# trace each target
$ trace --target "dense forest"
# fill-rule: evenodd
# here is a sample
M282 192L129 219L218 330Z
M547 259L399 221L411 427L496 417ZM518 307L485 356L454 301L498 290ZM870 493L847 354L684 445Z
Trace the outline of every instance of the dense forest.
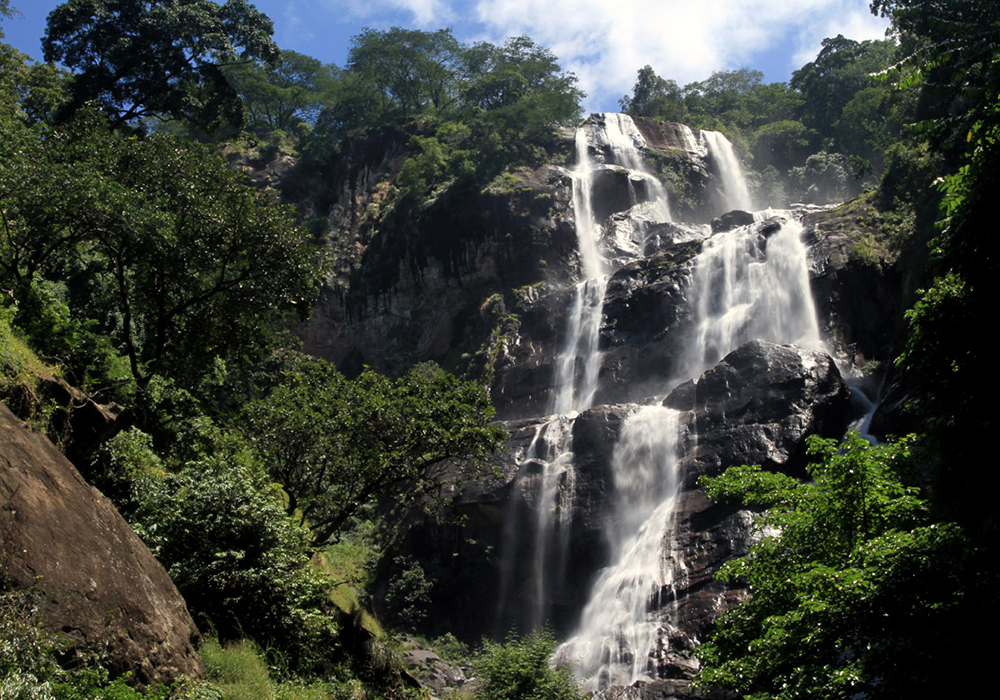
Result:
M386 251L381 263L358 252L377 230L415 231L419 222L478 192L511 187L517 168L568 159L558 133L582 120L582 92L551 51L522 35L497 44L460 42L449 30L369 29L354 37L345 66L333 66L274 45L270 20L244 0L69 0L50 14L41 64L0 42L0 399L35 430L46 434L113 503L170 574L202 632L208 679L142 688L107 665L98 650L68 652L58 633L40 626L29 590L0 592L0 698L426 697L400 668L400 639L419 630L430 580L393 548L408 513L446 514L447 483L488 474L505 437L486 389L489 353L445 368L425 362L386 375L307 356L295 331L310 314L324 284L345 296L378 294L391 285L400 263ZM978 685L990 646L968 636L996 619L997 523L991 500L996 482L985 440L996 426L986 329L997 246L987 214L1000 172L1000 8L991 0L873 0L871 9L892 19L892 35L884 41L824 40L820 53L784 83L764 83L762 73L743 67L682 86L645 65L619 106L626 114L724 132L736 147L757 201L774 207L847 201L880 231L858 254L902 262L907 331L890 376L907 403L902 439L872 448L855 438L813 441L811 482L739 466L705 483L712 498L747 503L779 532L723 574L747 582L754 597L727 613L701 651L700 689L726 689L754 698L923 696ZM448 634L424 642L455 663L470 663L482 681L477 698L576 698L571 672L548 666L555 640L542 629L527 637L469 645ZM406 141L406 159L354 240L337 239L329 218L328 176L365 142L390 137ZM89 442L71 437L73 406L59 400L58 385L114 409L113 429ZM292 170L280 192L254 176L285 158ZM373 606L375 572L389 568L395 581ZM683 209L685 184L666 175L664 184ZM416 236L398 241L403 248L448 244ZM0 19L17 11L0 0Z

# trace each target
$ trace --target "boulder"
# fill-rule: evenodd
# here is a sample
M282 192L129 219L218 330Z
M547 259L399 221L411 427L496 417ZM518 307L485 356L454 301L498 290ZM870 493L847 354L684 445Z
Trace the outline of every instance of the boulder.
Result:
M403 664L407 671L432 698L446 697L467 685L468 681L466 670L457 665L451 664L443 660L433 651L424 647L411 638L404 638Z
M676 606L672 623L694 639L703 639L717 616L746 593L714 579L716 570L726 561L745 554L754 538L752 513L730 505L710 503L696 481L702 474L717 475L732 465L753 464L804 476L808 435L840 436L850 420L850 393L831 357L818 351L756 340L739 347L698 379L678 386L663 403L683 412L681 477L671 545L685 563L685 572L675 589Z
M110 502L94 488L88 485L68 460L44 436L30 432L6 407L0 404L0 564L5 582L17 589L37 588L40 595L40 617L45 628L65 633L77 647L110 647L110 668L115 672L131 671L141 683L167 683L182 677L199 677L204 670L194 647L199 635L182 598L165 571Z
M688 429L694 449L687 453L685 474L690 482L703 474L717 474L729 466L748 463L760 464L768 468L802 472L805 462L805 437L811 434L838 436L843 433L851 414L850 393L831 357L818 351L754 340L733 351L696 381L692 380L676 388L664 401L665 406L688 412Z
M717 233L726 231L743 226L751 225L755 222L753 213L739 210L733 210L714 219L711 223L711 228L713 233Z

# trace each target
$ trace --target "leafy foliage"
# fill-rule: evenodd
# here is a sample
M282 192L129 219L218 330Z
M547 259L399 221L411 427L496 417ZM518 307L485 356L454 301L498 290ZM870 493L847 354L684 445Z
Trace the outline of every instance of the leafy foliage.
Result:
M451 470L474 469L503 442L504 430L489 423L493 411L482 388L472 383L462 383L435 367L416 368L395 382L370 370L349 381L326 362L305 360L270 395L247 405L241 421L247 442L253 446L274 479L281 483L288 497L287 510L312 530L315 542L324 543L334 540L350 518L374 504L377 499L387 499L393 509L415 508L423 499L442 494L447 484L443 477Z
M995 280L1000 250L995 234L995 196L1000 178L1000 64L996 61L1000 31L1000 6L986 0L875 0L871 9L890 17L900 35L905 57L886 77L913 84L920 94L918 121L910 129L947 168L930 199L936 203L941 195L939 230L932 242L926 289L908 316L911 334L899 363L912 382L912 405L926 425L936 453L937 490L942 505L969 529L990 551L994 551L999 526L987 497L997 486L996 470L972 470L967 465L979 463L979 437L995 432L996 414L992 404L998 388L984 320L995 307Z
M571 700L579 696L569 670L550 668L550 659L555 650L555 642L550 632L542 629L520 639L512 637L502 644L485 640L479 657L474 664L478 675L485 681L476 695L484 700Z
M766 508L756 522L761 538L746 557L727 563L719 573L725 579L745 582L752 597L724 614L710 640L698 650L704 664L698 680L703 686L730 689L754 698L848 697L912 697L945 690L953 681L950 664L959 636L957 608L961 602L965 539L955 524L931 522L928 506L912 484L910 439L875 447L852 432L842 443L811 437L810 452L821 460L808 468L814 482L802 484L785 475L765 472L755 465L731 468L719 477L702 479L710 497Z
M3 209L6 236L0 243L0 276L19 306L19 315L35 321L33 327L52 353L60 341L68 354L96 333L108 335L128 361L131 375L141 388L156 373L194 379L217 358L248 358L266 346L274 328L291 310L306 315L322 269L305 231L294 226L291 209L277 206L272 193L254 190L209 149L159 134L144 140L123 137L92 117L43 134L12 127L0 171L0 205ZM62 337L52 337L60 325L38 322L55 303L48 295L50 280L70 283L77 298L63 325Z
M135 517L140 534L165 567L197 618L208 623L226 640L246 635L267 646L287 651L296 671L317 672L328 663L337 628L326 612L325 578L309 566L308 533L293 523L284 512L277 491L249 455L235 447L190 464L176 474L166 474L158 484L151 484Z
M684 119L686 111L681 90L675 81L662 78L654 72L651 66L647 65L638 70L637 79L632 92L632 97L624 96L619 102L622 111L634 116L659 118L670 121L680 121Z
M242 99L248 120L247 127L257 132L279 130L290 131L301 125L314 123L322 107L332 99L334 72L333 66L326 66L316 59L288 50L283 50L278 58L271 64L263 62L240 62L225 66L223 72Z
M272 22L245 0L229 0L221 6L210 0L69 0L50 13L43 47L46 62L58 62L77 72L73 85L73 112L91 99L101 102L116 127L146 116L182 118L210 131L224 124L242 124L242 106L220 67L233 61L274 60L279 52L271 39Z

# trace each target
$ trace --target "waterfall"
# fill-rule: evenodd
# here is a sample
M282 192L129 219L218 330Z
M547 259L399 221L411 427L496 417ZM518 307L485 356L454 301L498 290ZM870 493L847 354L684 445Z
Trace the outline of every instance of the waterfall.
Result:
M526 543L531 549L528 586L518 591L518 623L528 629L534 629L545 623L547 612L546 601L550 591L558 589L564 582L568 560L570 525L575 489L575 474L572 463L572 418L556 416L537 426L531 441L522 458L517 460L518 472L514 497L506 510L497 623L499 630L506 627L505 613L514 596L514 564L519 555L518 544L523 540L519 531L525 520L523 510L527 504L534 509L532 537Z
M613 563L602 571L583 614L578 632L558 649L558 662L573 664L587 691L613 684L627 685L637 680L657 677L653 660L666 644L660 612L664 604L673 599L672 587L681 571L668 543L677 487L677 413L661 406L644 406L626 420L613 456L614 494L614 514L608 530Z
M693 129L685 125L680 125L686 148L693 156L709 163L717 180L717 195L714 202L718 215L734 210L753 211L753 204L742 168L730 141L721 132L702 130L696 135Z
M558 587L562 582L567 562L570 516L572 512L575 474L572 468L572 457L570 423L556 419L539 427L527 453L527 459L539 462L542 466L541 480L536 507L535 535L533 545L534 552L530 580L532 589L529 594L531 600L529 626L533 629L545 623L547 594L549 586ZM548 432L556 433L540 442L539 437Z
M586 132L583 128L577 130L575 140L578 161L572 174L573 188L573 206L582 276L584 280L576 286L573 305L569 312L566 342L559 356L551 413L562 414L584 410L589 407L596 389L600 363L599 336L607 277L603 275L605 263L598 249L600 228L594 219L591 197L593 167ZM578 367L583 364L582 383L577 385Z
M550 413L555 415L539 428L519 467L519 472L534 471L531 494L535 516L533 541L526 543L512 530L505 535L501 581L500 620L511 597L513 561L517 542L531 546L530 567L524 593L530 613L520 621L531 629L547 621L547 601L557 595L563 579L569 547L569 523L563 521L571 513L575 478L572 449L572 418L593 405L601 367L600 333L611 264L601 252L602 223L596 220L593 203L595 173L600 170L627 171L632 205L624 214L636 231L644 232L646 224L671 221L666 192L659 180L646 171L642 151L646 141L628 115L600 114L575 132L577 161L572 171L573 199L581 277L574 290L572 304L568 311L564 344L556 362ZM513 498L506 516L509 523L517 520L521 504ZM634 180L645 184L645 198L639 204L631 185ZM591 150L600 153L602 163L594 163ZM636 248L635 257L642 256L644 240Z
M604 262L598 250L598 238L601 232L594 219L593 208L591 203L593 168L586 131L580 127L575 133L575 146L577 154L577 163L572 173L573 191L573 206L582 276L585 280L595 278L603 274Z
M719 179L719 197L721 201L722 213L738 209L748 211L752 211L752 202L744 175L738 159L730 141L720 132L702 130L701 135L710 159L714 165Z
M658 678L660 662L667 658L676 612L675 588L687 573L674 548L674 520L678 482L678 413L661 406L640 407L623 425L612 457L613 511L605 529L611 557L594 584L575 633L558 648L556 662L571 665L586 691ZM678 380L696 376L747 341L757 339L822 348L810 287L805 245L801 242L802 224L784 210L754 216L755 223L709 237L692 263L692 279L689 294L695 324L678 367ZM724 211L750 208L751 203L747 187L731 145L720 133L680 128L689 151L715 164ZM621 120L606 118L609 149L623 163L625 150L619 144L635 143L636 137ZM576 304L581 307L595 291L586 291L592 280L579 286Z
M605 113L577 130L575 136L577 162L572 172L574 214L582 279L576 286L573 303L567 321L566 340L558 358L551 411L556 414L584 411L591 406L598 386L601 355L599 344L603 307L608 281L607 270L608 262L599 250L603 227L595 219L592 200L594 175L597 168L591 156L591 134L595 143L600 144L605 163L599 167L625 168L629 174L645 183L648 190L647 200L637 205L633 192L630 219L644 234L646 221L667 222L671 220L666 192L659 180L647 171L642 154L646 141L629 115ZM635 248L641 256L644 240Z
M623 166L642 179L651 192L645 203L637 205L641 210L643 220L666 222L672 221L667 193L661 181L649 172L642 154L642 149L646 147L646 141L629 115L618 113L605 113L601 115L604 119L603 137L611 154L608 164Z
M801 243L802 223L785 219L776 232L766 235L771 226L757 223L713 236L704 243L702 251L695 260L692 289L693 303L697 325L680 372L682 378L696 376L744 343L756 339L820 349L822 345L809 283L805 246Z
M555 397L551 413L562 414L582 411L591 406L597 387L601 357L599 346L600 326L608 276L586 280L578 284L574 296L574 303L568 318L567 341L558 359ZM581 377L580 382L575 381L579 373ZM577 372L581 366L583 371Z

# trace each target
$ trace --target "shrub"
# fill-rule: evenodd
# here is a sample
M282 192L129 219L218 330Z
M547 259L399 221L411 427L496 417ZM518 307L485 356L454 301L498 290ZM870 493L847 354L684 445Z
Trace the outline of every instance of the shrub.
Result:
M510 638L502 644L484 640L483 648L475 664L477 674L485 681L477 696L485 700L570 700L578 697L577 689L568 669L550 668L550 660L555 648L554 638L549 631L543 629L520 639Z

